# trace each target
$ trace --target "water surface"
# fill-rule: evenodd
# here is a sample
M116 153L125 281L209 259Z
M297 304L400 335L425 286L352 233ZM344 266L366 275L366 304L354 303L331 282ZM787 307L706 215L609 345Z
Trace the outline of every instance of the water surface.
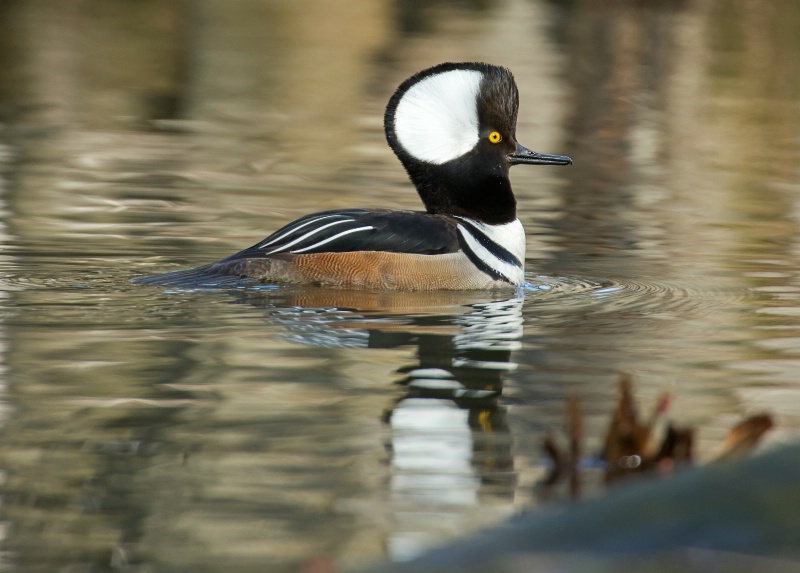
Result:
M698 458L711 458L728 428L748 413L769 411L778 423L771 442L790 439L798 432L800 309L798 208L800 151L799 10L792 3L665 2L600 10L591 2L417 2L316 2L313 11L283 2L85 1L8 2L0 10L0 234L1 431L3 568L16 571L265 571L292 571L313 556L330 556L346 566L380 558L401 559L545 501L537 484L548 470L539 445L545 432L563 432L565 400L578 395L584 404L587 451L597 450L623 373L633 374L643 410L665 389L673 393L672 420L698 428ZM514 168L512 179L529 239L526 288L488 293L382 293L267 285L256 288L180 290L137 286L130 278L210 262L254 243L288 221L310 211L343 207L419 208L419 201L382 137L382 110L397 83L422 68L446 60L486 60L510 66L522 92L518 139L536 151L572 155L572 168ZM597 479L588 470L585 495L598 495Z

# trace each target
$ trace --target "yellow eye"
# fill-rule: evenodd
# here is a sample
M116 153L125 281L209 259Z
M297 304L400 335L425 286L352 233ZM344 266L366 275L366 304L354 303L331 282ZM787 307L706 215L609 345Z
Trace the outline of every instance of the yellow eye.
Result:
M488 140L492 143L495 144L500 142L502 139L502 137L500 133L496 131L492 131L488 136Z

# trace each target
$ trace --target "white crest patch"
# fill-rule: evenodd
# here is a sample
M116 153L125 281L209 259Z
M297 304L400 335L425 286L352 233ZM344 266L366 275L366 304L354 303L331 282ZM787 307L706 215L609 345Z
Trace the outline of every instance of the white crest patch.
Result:
M430 76L413 85L401 98L395 110L394 127L399 142L405 150L417 159L435 164L442 164L457 158L472 149L479 139L479 130L477 101L482 75L479 71L458 69Z

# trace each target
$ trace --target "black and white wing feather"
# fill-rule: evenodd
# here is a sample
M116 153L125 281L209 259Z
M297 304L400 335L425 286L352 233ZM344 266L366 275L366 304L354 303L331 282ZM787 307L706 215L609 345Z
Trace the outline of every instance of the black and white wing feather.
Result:
M416 254L443 254L457 251L459 247L454 224L451 219L409 211L348 210L321 212L303 217L282 228L252 247L234 255L227 260L261 257L274 257L335 252L376 251Z
M215 263L191 269L175 271L157 275L135 278L136 283L179 286L184 287L211 286L229 286L241 281L243 277L238 271L246 259L291 259L296 256L325 253L343 253L359 251L376 251L433 255L457 252L460 248L455 222L451 218L412 211L362 210L328 211L307 215L288 224L253 246Z

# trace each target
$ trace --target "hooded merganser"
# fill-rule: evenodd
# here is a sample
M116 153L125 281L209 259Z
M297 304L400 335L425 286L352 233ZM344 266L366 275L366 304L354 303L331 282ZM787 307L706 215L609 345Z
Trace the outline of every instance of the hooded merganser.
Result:
M421 71L401 84L389 101L383 120L387 141L407 171L425 206L426 212L371 209L334 210L307 215L288 224L255 245L218 262L195 268L134 279L137 283L180 286L227 285L247 277L265 282L303 283L342 287L407 290L486 289L524 283L525 232L516 214L516 203L508 176L510 166L518 164L571 165L570 157L540 154L529 150L515 141L519 91L508 69L483 63L446 63Z

